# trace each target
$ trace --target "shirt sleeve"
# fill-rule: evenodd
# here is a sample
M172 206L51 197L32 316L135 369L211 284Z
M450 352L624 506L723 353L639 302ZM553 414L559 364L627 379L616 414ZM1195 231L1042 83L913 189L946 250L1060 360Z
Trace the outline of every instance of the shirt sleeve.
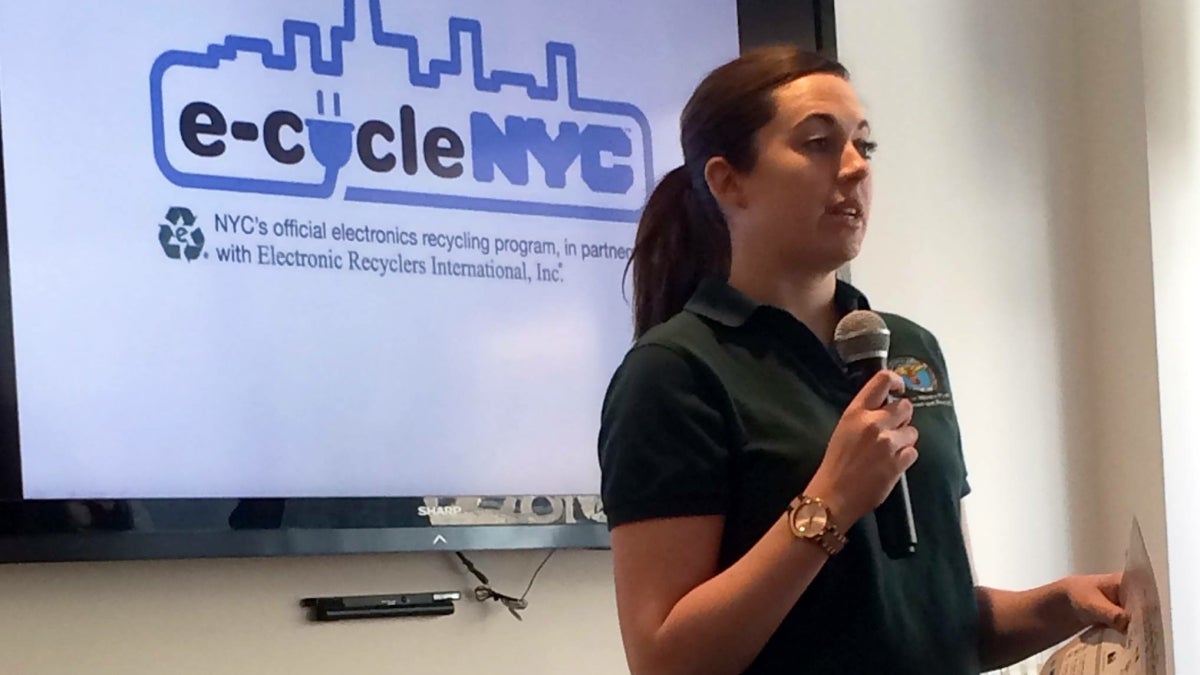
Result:
M971 490L964 452L961 431L956 414L951 406L950 413L953 423L955 438L962 475L962 484L960 492L960 499L970 494ZM953 396L950 382L948 365L939 343L934 339L933 348L940 363L945 391Z
M665 345L650 344L633 347L613 376L603 406L598 446L601 475L601 496L610 528L631 522L670 517L725 514L729 499L729 466L732 443L720 383L700 366Z

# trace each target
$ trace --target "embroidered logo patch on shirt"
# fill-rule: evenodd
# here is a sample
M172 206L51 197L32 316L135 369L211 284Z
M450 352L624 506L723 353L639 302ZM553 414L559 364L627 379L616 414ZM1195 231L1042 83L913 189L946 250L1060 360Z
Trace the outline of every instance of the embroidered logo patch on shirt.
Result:
M889 360L889 368L898 374L904 379L906 386L905 396L911 400L915 408L934 406L952 406L952 399L949 393L943 390L938 377L934 370L925 362L912 357L896 357Z

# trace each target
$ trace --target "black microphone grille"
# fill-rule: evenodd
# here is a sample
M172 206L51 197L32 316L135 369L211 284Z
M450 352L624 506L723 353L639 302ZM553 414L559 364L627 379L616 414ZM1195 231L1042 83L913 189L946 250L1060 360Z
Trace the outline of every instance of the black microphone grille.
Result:
M837 351L844 362L851 363L870 358L886 358L890 347L890 333L883 319L877 313L867 310L855 310L846 315L836 326L834 340Z

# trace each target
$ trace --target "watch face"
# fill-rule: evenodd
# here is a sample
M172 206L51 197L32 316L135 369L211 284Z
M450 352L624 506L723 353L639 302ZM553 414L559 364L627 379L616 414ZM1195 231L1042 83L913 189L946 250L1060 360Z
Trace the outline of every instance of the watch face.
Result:
M800 506L796 511L794 518L796 532L801 535L815 535L824 531L827 525L827 513L823 507L814 503L808 503Z

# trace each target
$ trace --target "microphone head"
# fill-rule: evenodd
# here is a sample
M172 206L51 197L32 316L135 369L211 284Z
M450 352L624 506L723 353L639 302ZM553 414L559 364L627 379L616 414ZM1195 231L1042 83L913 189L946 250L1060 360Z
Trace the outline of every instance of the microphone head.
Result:
M890 333L883 319L877 313L867 310L856 310L846 315L836 326L834 340L837 351L842 360L847 364L868 359L887 359L890 345Z

